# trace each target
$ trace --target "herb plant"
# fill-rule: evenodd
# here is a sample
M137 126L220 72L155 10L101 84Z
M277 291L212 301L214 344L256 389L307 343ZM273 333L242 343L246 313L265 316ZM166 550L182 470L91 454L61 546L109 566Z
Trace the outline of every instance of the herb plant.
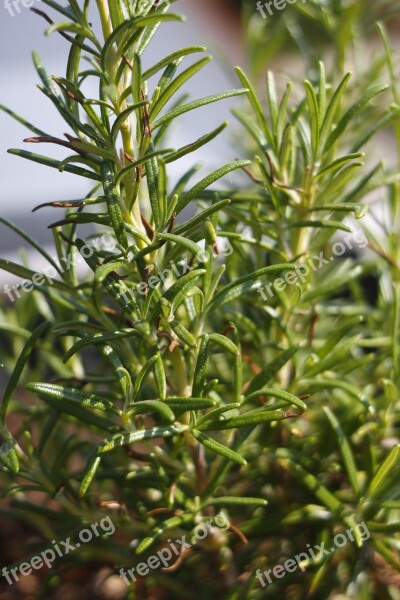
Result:
M278 93L274 75L268 72L265 102L243 70L237 67L238 89L193 100L180 91L209 61L208 55L181 69L181 64L206 51L196 46L181 49L144 69L145 52L160 24L182 20L167 2L114 0L70 1L66 7L52 0L41 0L62 19L55 23L43 10L32 9L49 23L48 33L60 33L70 46L65 77L49 75L37 53L32 54L41 83L39 88L64 119L68 132L63 140L37 128L7 108L1 107L32 132L28 144L59 144L69 151L63 161L26 150L12 149L11 154L91 180L94 186L83 199L54 201L40 207L64 211L51 225L58 260L3 218L0 223L21 234L48 262L51 275L41 279L30 268L0 259L0 267L24 280L27 293L15 304L2 307L0 328L5 338L0 358L10 373L0 409L2 495L10 499L2 512L35 528L44 546L113 511L116 535L61 561L68 573L85 565L109 567L108 576L144 561L169 541L185 534L192 542L195 528L222 513L230 527L224 532L214 525L207 539L177 557L175 564L128 583L126 598L267 598L284 591L291 598L398 598L400 503L400 447L398 443L399 331L399 172L382 164L372 165L372 138L390 130L400 152L399 99L393 56L385 27L378 26L385 54L368 79L342 72L348 39L340 48L340 62L330 71L313 57L309 78ZM232 96L242 96L235 115L241 128L241 148L235 142L232 161L193 183L197 168L188 169L174 186L168 182L168 166L209 143L226 128L226 124L181 148L175 148L170 126L184 114ZM307 565L262 588L256 574L316 544L332 547L335 535L351 528L355 541L331 553L307 560ZM384 193L389 216L383 241L362 221L372 191ZM59 568L42 574L41 599L57 593ZM231 189L215 184L236 169L241 171L243 184ZM98 98L87 98L84 87L89 77L99 84ZM99 14L103 35L97 35L90 21L91 3ZM320 15L313 1L303 10L315 19ZM364 540L356 526L363 521L370 537ZM78 258L88 264L83 277L77 271ZM387 66L390 83L379 83L380 75Z

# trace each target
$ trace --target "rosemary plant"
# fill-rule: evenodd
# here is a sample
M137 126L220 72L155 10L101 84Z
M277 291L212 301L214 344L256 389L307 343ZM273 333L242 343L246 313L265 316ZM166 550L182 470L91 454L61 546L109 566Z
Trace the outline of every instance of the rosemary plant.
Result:
M115 0L69 0L66 7L52 0L41 1L62 20L54 22L44 10L32 9L49 23L47 33L60 33L70 46L65 76L50 76L37 53L32 54L43 94L64 119L68 132L63 139L41 130L7 108L0 107L30 131L27 144L57 144L69 150L63 161L27 150L11 149L13 155L93 181L93 187L84 198L53 201L39 207L64 211L51 225L57 259L3 218L0 222L22 236L49 264L42 274L2 259L0 267L24 280L18 303L2 308L0 328L5 338L1 358L10 374L0 408L2 494L12 499L4 512L35 527L45 545L115 510L116 535L64 560L71 570L79 563L108 565L110 573L138 566L175 538L186 536L191 545L168 567L128 581L126 598L142 598L158 589L160 598L274 598L283 591L300 600L308 596L397 599L394 569L400 570L398 533L400 526L400 450L396 417L399 379L399 251L395 241L399 231L399 172L369 165L370 141L381 129L392 127L400 150L399 120L400 106L393 57L385 29L380 25L391 85L351 80L351 73L327 74L322 61L301 90L290 83L280 96L273 74L267 75L267 103L261 100L244 70L236 68L239 88L192 101L180 89L210 61L200 46L181 48L145 70L141 61L160 23L182 20L167 2ZM168 182L168 166L209 143L226 128L227 122L182 148L175 148L168 129L182 115L233 96L242 96L241 108L233 111L248 137L240 153L248 157L222 166L193 184L197 166L184 171L176 186ZM353 542L326 555L309 556L297 570L262 587L260 573L316 544L332 548L336 535L351 530ZM388 194L391 216L386 245L361 223L368 194L377 188ZM250 185L230 190L215 187L216 182L235 170L243 171ZM45 573L40 597L47 598L59 583L54 571ZM210 535L194 547L196 527L211 521ZM92 3L100 18L102 33L97 35L88 15ZM85 96L86 80L98 82L98 98ZM319 19L314 1L298 8ZM368 244L374 257L359 261L359 254ZM375 294L365 295L365 281L376 282ZM379 564L390 571L385 585L378 573ZM217 516L222 514L229 527L219 530ZM78 260L87 263L84 276L78 275ZM368 529L369 537L361 536L360 522ZM40 506L30 494L40 492Z

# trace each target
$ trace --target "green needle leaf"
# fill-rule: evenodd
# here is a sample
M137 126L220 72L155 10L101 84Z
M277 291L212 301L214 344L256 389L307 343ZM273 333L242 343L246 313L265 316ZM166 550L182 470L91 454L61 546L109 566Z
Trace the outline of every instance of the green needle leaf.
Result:
M23 371L27 363L32 352L35 348L39 339L47 333L51 327L51 322L44 322L35 329L29 339L24 346L15 366L14 370L10 378L3 396L2 402L0 408L0 424L3 425L4 423L10 401L14 392L18 385Z
M94 393L90 393L75 389L59 385L44 383L34 382L26 385L26 388L33 392L59 401L61 400L70 402L74 402L82 406L104 411L112 411L117 412L112 403L109 401Z
M210 430L214 431L219 430L232 429L257 425L263 423L283 420L297 416L293 413L281 410L267 410L263 409L261 410L252 411L221 421L204 423L199 429L206 431Z
M239 89L237 90L232 90L228 92L221 93L202 98L186 104L174 108L151 125L153 129L160 127L185 113L221 100L246 94L248 90L244 89Z
M226 165L215 171L203 179L197 184L192 189L182 196L178 202L177 208L177 212L181 212L186 205L192 200L197 198L200 192L201 192L226 175L234 170L242 168L251 164L251 162L246 160L238 161Z
M237 453L227 447L201 432L196 430L192 430L191 433L195 439L212 451L223 456L236 463L242 465L246 465L247 461Z
M170 425L166 427L155 427L141 430L125 434L118 434L103 441L96 449L93 457L86 468L80 489L80 496L83 497L86 493L93 479L101 461L101 455L120 447L133 444L141 441L169 437L180 434L188 430L188 425L178 424L176 425Z

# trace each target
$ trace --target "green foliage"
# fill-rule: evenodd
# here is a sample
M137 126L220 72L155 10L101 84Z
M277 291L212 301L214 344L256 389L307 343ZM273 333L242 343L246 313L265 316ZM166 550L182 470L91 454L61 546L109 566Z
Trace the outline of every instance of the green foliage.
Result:
M50 77L36 52L33 60L42 84L38 87L63 118L69 131L63 140L37 128L10 110L0 107L36 135L24 141L62 145L69 151L64 161L14 148L10 153L96 182L85 198L42 205L63 210L63 218L52 223L57 261L5 218L0 223L17 233L47 260L55 275L38 280L30 268L1 259L0 268L32 283L32 291L0 311L0 331L5 340L0 356L10 374L0 410L2 496L13 498L7 514L26 520L39 508L28 498L32 489L45 495L36 526L46 539L58 538L106 511L109 503L129 507L116 515L117 533L102 550L102 564L130 567L156 551L167 539L193 534L196 526L222 509L232 525L230 532L216 533L202 545L202 554L187 556L173 583L169 573L153 571L147 589L160 589L184 599L188 581L199 599L204 597L204 572L212 594L231 599L274 598L283 591L300 600L312 593L325 598L352 593L352 597L397 599L396 590L382 588L372 557L380 556L388 568L400 570L398 554L400 507L398 434L400 259L398 246L400 153L397 168L371 164L371 138L391 126L400 152L398 91L392 54L384 26L379 29L385 47L390 86L368 77L355 81L337 65L327 75L323 61L315 62L301 92L289 83L280 96L273 73L266 74L266 103L242 69L235 68L241 88L191 101L178 93L210 60L206 56L179 73L180 63L205 50L197 46L182 48L143 71L142 56L160 24L182 18L168 11L169 4L96 0L104 36L97 36L89 21L89 1L62 6L49 0L42 3L59 12L63 22L51 24L46 33L61 33L71 45L65 77ZM183 114L232 96L245 96L234 113L241 127L243 158L220 167L193 184L196 167L185 172L174 187L168 182L168 165L205 146L225 129L226 123L180 149L170 148L169 127ZM306 573L298 570L263 590L254 574L321 542L332 545L336 533L353 528L356 540L328 556L310 560ZM329 4L310 2L294 6L333 35L344 19L365 26L376 18L373 9L361 17L362 1L338 15ZM378 189L385 197L390 215L383 242L366 225L360 239L360 224L371 192ZM339 239L351 240L353 251L368 244L374 255L364 260L334 252ZM247 175L252 185L229 189L213 186L236 169ZM88 77L99 83L98 98L86 98L84 91ZM373 276L377 284L376 297L369 301L364 286ZM354 527L364 521L372 536L366 541ZM77 259L87 262L84 278L77 276ZM250 544L238 545L238 527ZM91 233L82 238L81 225L91 226ZM342 36L343 49L350 41Z

